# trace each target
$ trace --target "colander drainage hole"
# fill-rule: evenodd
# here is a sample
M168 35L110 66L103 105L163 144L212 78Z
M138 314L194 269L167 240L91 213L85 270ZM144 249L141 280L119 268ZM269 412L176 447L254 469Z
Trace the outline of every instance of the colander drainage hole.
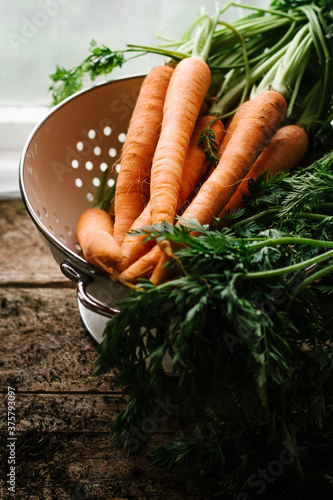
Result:
M112 131L111 127L107 126L105 128L104 126L103 132L105 136L110 136Z
M83 183L81 179L80 178L76 178L75 181L75 185L78 187L82 187Z
M101 148L97 146L95 146L93 151L96 156L99 156L101 153Z
M76 145L76 147L78 151L82 151L84 147L84 145L82 141L79 141Z
M115 182L115 181L114 179L110 179L107 181L107 185L110 187L114 186Z
M108 153L110 157L114 158L114 156L115 158L117 154L117 150L114 148L110 148Z
M68 226L65 226L64 229L67 234L70 235L72 234L72 232Z
M118 136L118 138L119 142L124 143L126 138L126 134L124 133L120 133Z
M96 177L92 180L92 184L96 187L98 187L100 184L100 179Z
M62 243L66 243L66 242L65 238L61 235L59 235L59 239Z
M48 215L48 214L47 210L45 206L42 207L42 208L44 216L47 217Z
M88 136L90 139L94 139L96 135L96 134L95 130L92 129L88 131Z
M73 159L71 163L72 167L75 169L77 169L79 167L79 163L78 160L74 159Z
M118 172L119 173L121 165L119 164L118 163L115 167L116 172Z
M91 202L94 200L94 195L92 193L88 192L86 195L87 200Z
M85 164L86 169L88 170L92 170L93 168L93 163L91 161L87 161Z
M53 212L53 217L55 222L58 223L59 221L58 216L54 213Z
M104 172L107 170L108 166L106 162L102 162L100 165L100 169L103 173Z

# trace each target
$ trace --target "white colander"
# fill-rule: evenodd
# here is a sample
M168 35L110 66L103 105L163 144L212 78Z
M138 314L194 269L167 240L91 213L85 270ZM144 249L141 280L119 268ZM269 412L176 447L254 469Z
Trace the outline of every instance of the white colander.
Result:
M84 310L107 319L118 312L117 303L128 294L128 289L123 285L110 279L110 275L87 263L83 257L77 242L75 230L78 218L85 209L93 206L102 173L109 166L116 166L116 170L131 114L135 104L144 75L124 78L98 85L90 89L76 93L55 107L41 123L35 128L25 146L20 160L19 177L21 196L30 216L65 276L76 283L81 317ZM111 172L108 184L114 183Z

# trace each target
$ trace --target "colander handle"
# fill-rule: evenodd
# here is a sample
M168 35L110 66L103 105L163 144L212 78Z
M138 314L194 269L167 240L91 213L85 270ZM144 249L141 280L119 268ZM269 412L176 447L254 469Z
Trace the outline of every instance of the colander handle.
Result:
M77 284L77 292L78 298L82 304L84 306L91 311L102 315L110 318L119 313L119 310L107 305L100 302L95 301L91 296L87 294L86 288L90 280L86 275L80 273L71 265L67 262L62 262L60 265L61 270L66 277Z

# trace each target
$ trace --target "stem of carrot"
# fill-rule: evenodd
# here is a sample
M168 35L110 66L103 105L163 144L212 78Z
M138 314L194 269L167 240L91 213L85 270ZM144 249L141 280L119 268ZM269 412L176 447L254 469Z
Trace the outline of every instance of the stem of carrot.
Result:
M242 75L237 82L232 82L229 90L228 86L222 89L222 95L211 105L209 112L218 116L221 116L230 111L231 106L232 107L238 106L238 102L244 91L245 83L244 77ZM253 85L255 81L268 72L274 65L278 61L279 61L286 51L288 47L284 46L279 51L269 58L251 69L251 85Z
M220 21L219 22L218 24L222 24L224 25L232 31L239 39L241 44L243 56L243 61L245 73L245 83L243 92L239 105L241 105L244 101L249 91L252 82L251 79L251 75L248 58L247 50L245 42L243 37L239 31L233 26L228 23Z
M287 245L304 245L315 246L325 248L333 248L333 242L329 241L319 240L309 238L293 237L279 237L281 238L267 239L259 243L250 244L248 247L256 251L266 246Z
M220 11L218 4L216 6L216 12L214 17L212 18L207 17L204 21L201 29L198 29L192 53L191 55L194 57L199 57L206 61L208 60L214 33L218 22L219 21ZM204 32L204 43L202 47L200 47L201 36Z
M310 27L310 31L317 54L320 66L323 66L323 88L321 96L321 101L319 107L318 115L320 120L328 105L327 99L331 68L330 59L331 61L330 54L321 26L323 20L322 16L319 16L320 10L315 6L310 6L304 5L300 6L300 10L304 12L309 21Z
M262 218L262 217L269 216L275 217L274 216L281 211L281 207L276 207L267 209L257 213L252 216L237 222L231 226L234 228L247 223L255 221ZM305 219L323 221L329 218L329 215L319 214L308 212L298 212L298 216Z
M329 265L320 270L315 273L314 273L302 281L294 290L287 303L285 308L285 312L288 313L293 301L300 292L305 288L315 281L318 280L324 276L333 272L333 265Z
M324 253L310 259L305 260L299 263L293 265L271 270L266 270L262 272L250 272L246 274L240 274L241 277L246 280L251 279L258 279L267 278L280 275L285 273L289 273L296 272L314 264L317 264L333 257L333 250Z

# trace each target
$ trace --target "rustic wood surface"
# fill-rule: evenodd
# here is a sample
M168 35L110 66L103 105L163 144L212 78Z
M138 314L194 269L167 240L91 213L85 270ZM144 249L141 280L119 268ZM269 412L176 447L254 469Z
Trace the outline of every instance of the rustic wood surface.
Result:
M111 441L110 423L126 403L119 389L114 389L112 373L102 377L93 377L93 364L97 356L95 344L86 331L78 311L75 286L64 277L25 210L21 200L0 201L0 351L1 411L0 429L1 435L1 457L0 498L9 498L14 495L7 490L8 458L8 436L7 417L8 387L15 387L15 431L16 441L15 498L20 499L171 499L203 499L207 497L179 474L156 468L147 457L147 452L185 426L179 414L173 412L156 430L138 453L128 456L120 446Z

